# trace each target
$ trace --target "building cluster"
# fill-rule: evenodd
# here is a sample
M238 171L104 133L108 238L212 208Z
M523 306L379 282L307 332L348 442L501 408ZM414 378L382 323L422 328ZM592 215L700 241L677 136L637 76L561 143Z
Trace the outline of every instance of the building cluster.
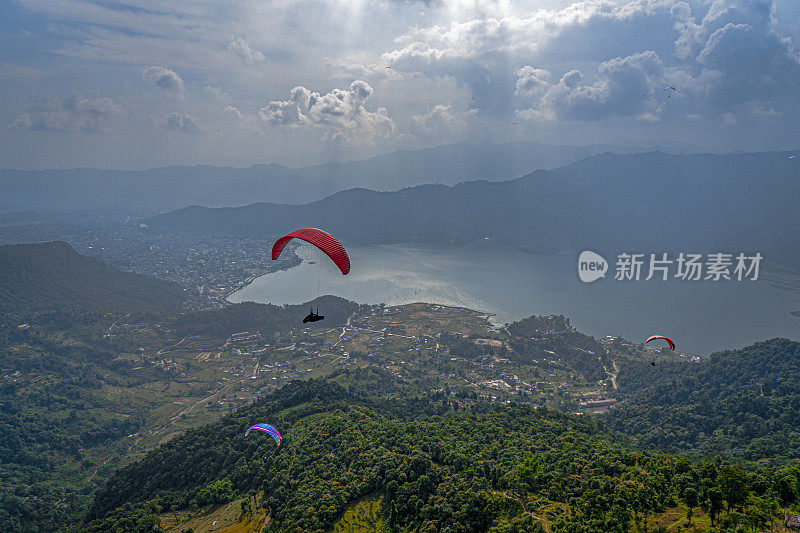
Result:
M138 225L127 225L117 228L97 229L85 232L70 239L70 244L80 253L98 257L124 270L177 282L190 294L195 296L197 306L206 306L210 302L223 305L227 296L249 283L256 277L281 268L285 268L297 260L293 254L285 254L277 261L271 260L271 243L263 240L224 238L185 234L156 233Z
M231 348L232 354L244 356L257 356L262 354L265 350L271 346L262 335L260 331L251 332L245 331L232 334L228 340L226 346Z

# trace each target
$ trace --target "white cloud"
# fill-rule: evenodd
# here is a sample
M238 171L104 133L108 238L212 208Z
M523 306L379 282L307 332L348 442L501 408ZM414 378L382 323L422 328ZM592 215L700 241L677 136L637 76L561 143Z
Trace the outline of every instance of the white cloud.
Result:
M681 9L681 22L676 26L680 31L680 36L676 44L676 50L680 57L696 62L696 66L703 70L702 74L710 83L703 89L712 110L753 105L754 101L767 108L773 105L796 107L798 90L800 90L800 58L789 40L777 34L773 14L773 2L769 0L713 0L699 23L691 17L686 7ZM783 104L772 101L783 100Z
M532 106L520 114L525 118L541 118L575 120L600 120L614 116L626 116L643 115L643 119L650 121L654 120L655 105L652 98L653 88L662 86L664 74L663 64L656 53L648 51L621 58L614 58L599 65L595 81L589 84L584 83L582 73L578 70L572 70L564 74L556 84L548 85L549 72L540 70L534 77L531 70L523 70L520 75L525 84L532 78L536 81L531 83L536 90L531 94L538 96Z
M37 82L41 80L43 76L43 72L39 69L24 65L6 62L0 62L0 80L9 81L16 81Z
M2 30L9 45L0 68L0 77L5 83L0 115L18 128L81 131L109 129L118 114L70 110L57 98L30 108L30 90L112 96L114 106L131 110L129 123L105 136L41 135L52 158L99 160L113 167L113 153L137 165L201 157L229 161L219 139L224 137L245 162L265 159L291 153L295 161L396 149L461 139L476 142L507 141L508 122L537 118L537 126L513 129L515 138L526 134L548 142L591 143L601 134L620 143L660 142L670 130L683 141L718 147L752 145L760 149L792 142L800 115L800 60L787 32L797 38L793 0L747 0L490 0L434 0L427 2L397 1L310 4L307 0L232 3L228 0L147 0L139 4L74 0L15 0L11 8L33 13L27 35ZM45 144L30 142L38 134L0 127L0 156L11 166L27 150L25 164L34 165ZM164 117L173 110L192 118L172 119L175 130L186 131L197 120L201 132L214 134L193 136L168 134ZM313 142L321 138L349 140L354 147L338 146L335 152ZM56 63L26 54L23 49L37 49L60 58ZM679 90L667 99L662 87L673 84ZM352 80L362 80L369 89L353 91ZM675 121L681 128L662 128L654 123ZM736 126L725 126L723 114L735 116ZM277 156L264 152L265 138ZM217 144L198 148L213 136ZM153 91L182 100L154 97Z
M238 108L233 106L227 106L223 109L226 116L230 117L237 121L240 121L244 119L244 116Z
M169 130L178 131L186 133L197 133L201 131L202 127L200 121L191 115L182 113L169 113L162 118L162 126Z
M606 60L618 55L607 55L605 49L620 48L619 38L609 39L606 34L628 34L645 33L636 25L650 17L660 16L658 21L665 31L674 32L669 15L670 0L620 2L605 0L585 0L557 10L540 9L525 15L511 15L501 18L484 18L413 30L397 39L399 47L383 54L384 60L401 72L415 72L429 76L451 76L471 90L474 106L499 116L512 110L510 103L513 96L543 88L543 72L549 70L548 63L561 62L565 48L579 50L582 55L598 56ZM554 47L550 45L569 32L570 38ZM534 58L540 72L528 66ZM572 62L586 59L572 56ZM634 49L627 53L640 52Z
M774 97L792 101L796 109L800 87L800 60L789 41L775 33L771 0L712 0L709 4L654 0L615 1L585 0L559 10L541 9L527 15L511 15L501 18L485 18L415 29L397 38L398 47L382 56L397 72L411 72L431 77L450 76L471 90L473 105L500 118L515 95L525 104L532 99L542 100L523 108L523 114L583 120L600 120L616 116L640 116L651 120L664 109L656 88L663 83L681 84L682 113L698 113L715 116L726 106L738 107L754 100L763 102L764 107L775 108ZM580 68L554 85L548 78L556 65L580 64ZM692 13L704 14L698 24Z
M236 38L231 41L228 46L228 50L234 53L234 54L248 63L260 62L265 60L264 54L258 50L251 48L243 38Z
M202 87L202 93L208 97L212 100L223 102L230 101L231 98L229 94L221 88L216 86L209 85Z
M550 72L544 69L536 68L529 66L524 66L516 70L517 81L515 94L527 96L536 96L541 94L546 90L549 85Z
M144 79L155 83L161 90L173 95L180 96L185 93L184 83L181 77L173 70L159 66L148 66L142 70Z
M52 97L44 97L34 104L29 111L24 113L9 126L13 128L46 131L72 131L95 132L107 128L112 118L121 113L121 108L110 98L91 99L77 93L59 100Z
M428 136L434 137L442 139L463 133L467 125L467 119L475 115L478 111L473 109L462 112L457 111L453 106L440 104L433 107L427 113L411 116L415 134L423 137Z
M372 86L361 80L356 80L346 89L335 89L323 95L300 85L291 90L289 101L270 101L268 105L260 110L260 116L272 124L296 128L303 127L319 127L325 129L327 138L338 139L345 139L363 144L372 144L378 138L390 137L395 131L394 123L387 113L385 108L379 108L373 112L368 111L365 106L366 102L373 94Z

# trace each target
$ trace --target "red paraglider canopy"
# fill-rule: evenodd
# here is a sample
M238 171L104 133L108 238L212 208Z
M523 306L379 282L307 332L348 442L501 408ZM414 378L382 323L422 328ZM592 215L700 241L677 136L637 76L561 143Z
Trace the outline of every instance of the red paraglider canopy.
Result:
M287 243L295 238L303 240L314 245L324 252L336 265L344 276L350 272L350 261L347 252L338 240L330 234L320 229L314 228L304 228L292 232L278 239L274 244L272 250L272 259L276 260L280 255Z
M663 339L669 344L670 350L674 350L675 348L675 343L670 339L665 336L661 335L652 335L645 340L645 344L655 339Z

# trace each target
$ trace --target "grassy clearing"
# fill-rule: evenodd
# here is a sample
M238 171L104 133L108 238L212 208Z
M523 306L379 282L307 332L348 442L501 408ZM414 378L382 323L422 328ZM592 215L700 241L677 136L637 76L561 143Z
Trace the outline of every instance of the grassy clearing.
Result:
M260 533L269 522L269 518L258 504L258 498L251 498L247 497L235 500L227 504L212 506L196 511L188 511L161 515L161 527L168 533L179 533L190 529L194 533Z
M357 503L349 507L339 521L335 523L331 531L333 533L360 533L377 532L381 530L384 522L380 514L381 504L381 498L368 498Z

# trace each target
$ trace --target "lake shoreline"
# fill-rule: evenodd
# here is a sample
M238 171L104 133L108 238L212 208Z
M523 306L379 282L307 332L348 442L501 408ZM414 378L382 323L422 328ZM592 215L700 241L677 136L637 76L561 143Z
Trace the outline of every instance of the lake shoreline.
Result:
M774 337L798 338L800 324L792 312L800 309L800 296L795 292L770 286L773 278L756 281L616 281L612 275L592 283L581 283L577 275L577 254L542 255L532 254L489 243L476 247L436 247L420 245L349 247L353 268L349 276L336 278L326 292L359 302L398 305L422 301L435 304L466 308L492 315L490 321L498 326L533 315L561 314L569 317L576 328L595 337L621 336L635 341L655 332L669 332L676 338L682 351L706 355L719 350L737 348ZM298 296L291 277L285 271L263 275L230 296L230 302L252 301L282 305L304 303ZM312 266L305 263L291 269L299 274Z

